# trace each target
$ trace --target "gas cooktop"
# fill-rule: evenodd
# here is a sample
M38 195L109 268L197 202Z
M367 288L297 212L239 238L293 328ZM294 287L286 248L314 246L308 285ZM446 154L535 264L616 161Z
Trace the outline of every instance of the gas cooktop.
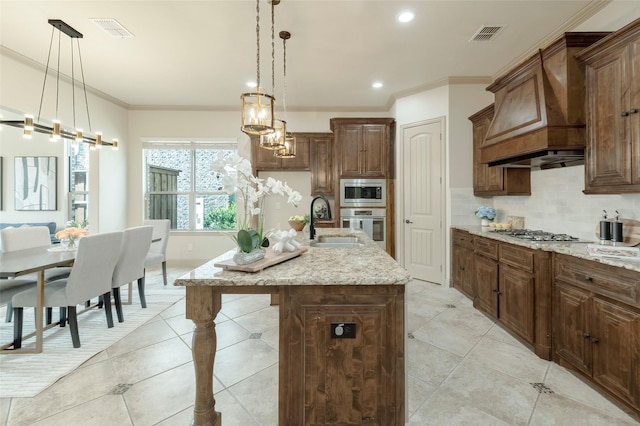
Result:
M497 229L492 231L498 234L535 242L582 242L579 238L566 234L558 234L540 230L520 229Z

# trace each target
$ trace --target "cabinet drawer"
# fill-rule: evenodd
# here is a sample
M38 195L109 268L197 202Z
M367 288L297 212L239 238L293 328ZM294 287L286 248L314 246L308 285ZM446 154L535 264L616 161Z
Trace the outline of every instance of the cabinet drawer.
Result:
M452 233L452 244L455 245L473 250L474 246L474 239L472 235L467 232L459 230L454 229Z
M501 244L499 252L499 258L501 263L507 264L520 269L523 269L529 272L533 272L534 260L534 254L532 250L527 249L512 245Z
M640 273L621 268L582 259L561 255L556 255L555 260L554 275L556 280L560 280L591 291L602 296L606 296L625 303L628 303L636 307L640 307Z
M498 249L499 243L496 241L484 238L475 238L474 242L475 246L475 253L484 256L497 260L498 258Z

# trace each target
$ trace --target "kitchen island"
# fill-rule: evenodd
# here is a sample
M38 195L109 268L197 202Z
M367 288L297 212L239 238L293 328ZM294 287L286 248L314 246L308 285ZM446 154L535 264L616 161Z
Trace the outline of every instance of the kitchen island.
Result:
M318 229L318 235L356 235L364 241L364 246L352 248L311 248L300 256L255 273L234 272L217 268L215 264L231 258L234 252L228 252L177 279L174 286L186 286L186 317L195 323L192 347L196 385L194 425L222 425L221 414L215 411L212 383L216 346L215 318L221 307L221 295L225 293L256 293L279 294L279 354L279 425L369 424L374 425L403 425L405 421L405 285L410 278L405 269L362 232L345 229Z

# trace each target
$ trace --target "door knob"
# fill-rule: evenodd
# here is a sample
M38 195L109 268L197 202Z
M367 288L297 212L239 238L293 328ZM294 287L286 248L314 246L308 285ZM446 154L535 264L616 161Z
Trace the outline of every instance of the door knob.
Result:
M633 109L629 110L629 114L633 114L638 113L638 109L634 108L631 108Z
M591 341L593 344L597 344L599 341L599 339L597 338L592 338Z
M590 336L591 335L587 332L585 332L584 334L583 332L583 337L585 338L589 338Z
M406 218L405 223L409 224L413 223L413 222L407 219Z

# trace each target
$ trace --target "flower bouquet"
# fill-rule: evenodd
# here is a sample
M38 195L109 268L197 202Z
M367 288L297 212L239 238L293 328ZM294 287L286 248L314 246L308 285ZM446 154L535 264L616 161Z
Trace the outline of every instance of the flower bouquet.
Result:
M302 196L291 188L287 184L273 178L261 179L252 175L251 163L246 159L234 153L226 155L220 151L211 163L211 171L222 175L222 190L228 194L238 193L243 205L243 216L239 223L239 232L233 237L238 247L238 252L234 258L235 263L249 263L264 257L264 249L269 246L269 241L264 229L264 211L263 206L265 197L272 194L288 196L288 203L297 207L297 203L301 201ZM243 253L252 253L251 256L244 256ZM257 224L253 217L257 215Z
M63 245L70 249L76 248L77 240L82 237L88 235L88 222L85 220L80 224L74 221L67 222L66 226L63 230L56 232L55 237L61 241Z
M488 226L490 221L491 223L496 217L496 211L495 209L490 207L481 206L475 211L475 215L482 220L482 226Z

